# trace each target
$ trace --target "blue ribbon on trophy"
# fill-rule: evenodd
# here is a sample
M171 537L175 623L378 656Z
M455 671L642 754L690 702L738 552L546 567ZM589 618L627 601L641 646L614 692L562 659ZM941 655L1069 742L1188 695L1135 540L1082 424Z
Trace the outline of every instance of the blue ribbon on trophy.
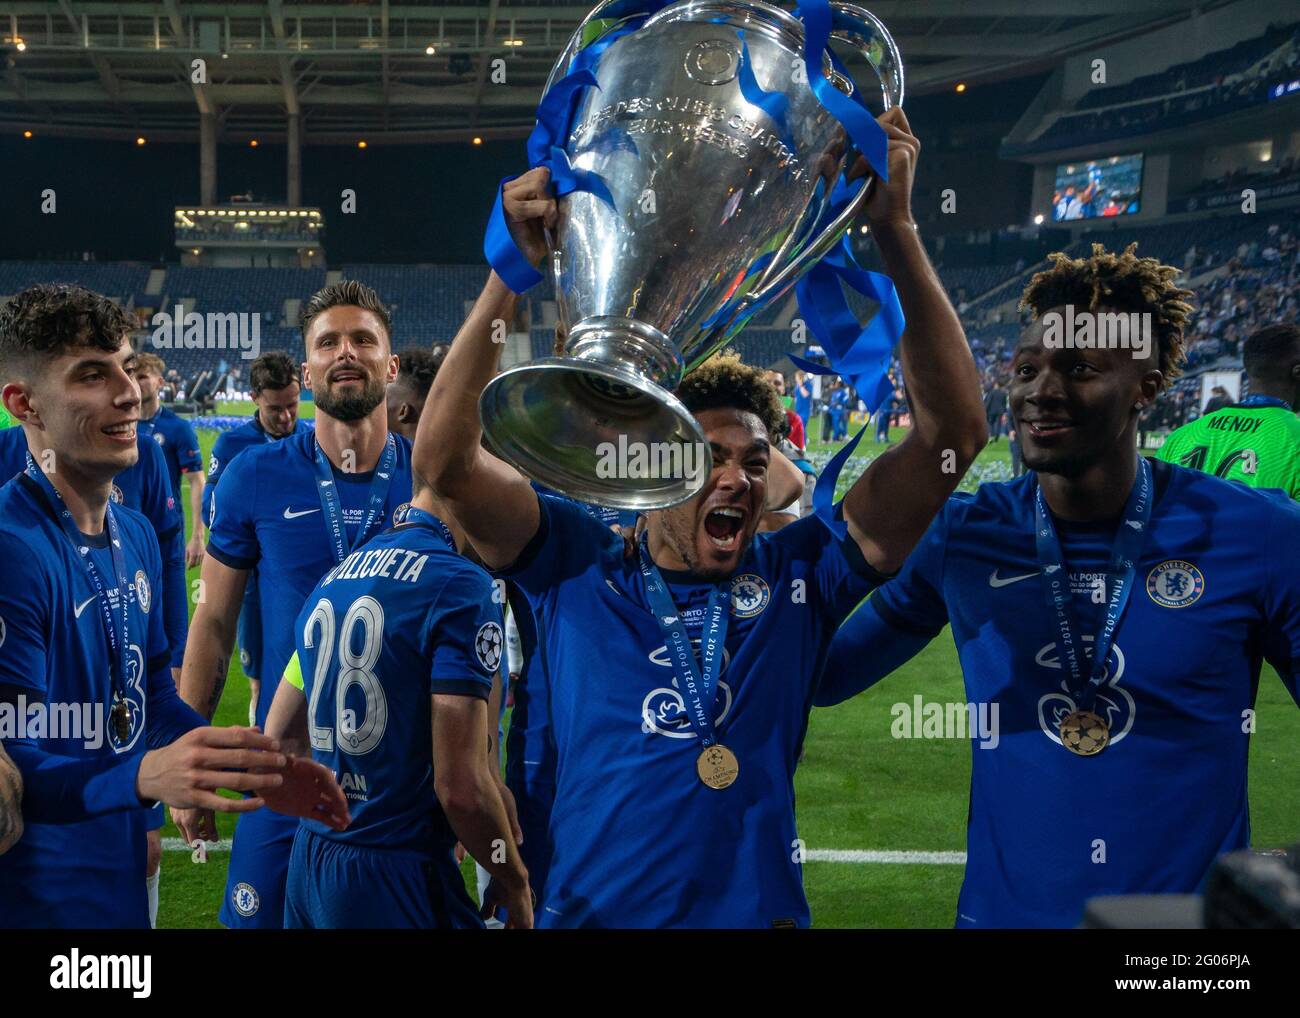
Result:
M888 393L887 373L892 351L904 328L903 314L892 283L884 275L864 270L854 262L847 235L801 279L795 288L801 316L827 354L831 371L849 381L874 412ZM619 39L642 28L648 19L673 0L627 0L601 8L583 30L595 36L570 59L566 74L550 87L539 105L536 125L528 141L529 166L548 166L558 196L584 190L618 212L611 190L597 172L574 165L565 149L579 103L587 87L599 87L596 74L602 55ZM888 138L854 87L847 96L826 78L822 65L827 53L834 72L852 80L845 66L827 43L836 27L854 28L852 20L831 8L828 0L802 0L793 12L804 24L803 57L808 84L815 99L841 125L847 140L865 159L876 179L888 181ZM505 223L499 187L484 243L487 260L511 289L521 294L543 278L517 249ZM787 118L789 99L784 93L765 91L756 79L744 30L737 29L740 51L737 69L738 85L745 101L765 114L788 149L795 148ZM833 458L821 477L814 501L821 519L840 534L846 526L834 520L833 494L838 473L860 439L861 433ZM852 162L846 160L844 170L813 223L805 227L808 238L840 214L860 192L845 180ZM880 309L864 328L853 314L844 291L845 285L876 302ZM704 323L705 327L723 325L740 297L730 300ZM758 274L772 258L769 252L748 268L745 279ZM825 374L828 370L792 355L793 362L807 370ZM637 149L630 135L615 147ZM823 179L817 186L823 189L831 184Z

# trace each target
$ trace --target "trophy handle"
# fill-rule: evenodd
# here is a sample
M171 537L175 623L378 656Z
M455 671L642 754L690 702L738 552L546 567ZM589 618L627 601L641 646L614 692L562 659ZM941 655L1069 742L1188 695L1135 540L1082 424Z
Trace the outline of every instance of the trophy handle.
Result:
M896 44L883 24L867 10L854 4L833 0L830 5L835 15L831 37L853 45L877 74L883 87L883 103L885 110L902 104L904 92L903 66ZM789 284L829 252L864 207L874 178L868 175L845 209L818 235L801 249L790 261L781 263L775 258L754 289L741 298L744 304L762 303Z

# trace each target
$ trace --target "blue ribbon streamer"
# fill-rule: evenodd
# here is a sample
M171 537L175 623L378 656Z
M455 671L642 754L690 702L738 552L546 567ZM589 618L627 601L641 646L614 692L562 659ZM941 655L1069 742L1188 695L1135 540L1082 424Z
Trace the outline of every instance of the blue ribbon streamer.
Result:
M551 148L549 164L551 171L551 178L558 198L577 191L584 191L604 202L617 214L618 210L612 195L604 181L599 175L592 171L573 166L564 150L557 146Z
M841 541L847 537L847 524L837 516L838 503L833 501L839 475L869 426L865 426L831 459L816 481L813 496L814 515Z
M905 328L905 319L893 284L885 275L861 269L853 260L846 238L795 286L800 314L824 350L835 372L846 379L866 403L869 411L874 412L890 392L887 376L893 349ZM879 303L880 308L865 328L859 324L844 295L841 282Z
M822 73L821 54L827 49L833 22L833 13L827 0L801 0L796 12L805 25L804 52L805 69L810 88L818 102L842 124L854 145L864 156L875 174L883 181L888 181L888 138L884 130L864 107L835 88Z
M738 68L737 80L743 97L747 103L760 109L773 121L782 142L792 152L795 147L787 121L788 99L784 93L764 90L758 83L753 69L743 30L738 30L737 34L741 43L741 53Z
M516 178L511 176L502 179L497 185L495 201L488 222L484 240L484 255L489 264L511 291L520 295L543 280L543 276L522 254L510 233L504 217L502 191L503 184Z
M527 150L530 168L545 164L555 146L565 141L573 111L574 101L581 90L590 87L600 89L594 71L586 68L568 74L548 90L538 106L536 124L528 139Z

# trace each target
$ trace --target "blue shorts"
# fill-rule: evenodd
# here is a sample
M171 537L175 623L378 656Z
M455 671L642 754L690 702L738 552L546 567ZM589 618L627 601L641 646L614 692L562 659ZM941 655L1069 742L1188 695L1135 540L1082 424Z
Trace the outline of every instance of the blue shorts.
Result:
M260 602L256 571L249 572L237 628L237 640L239 649L241 666L248 679L260 679L260 660L263 648Z
M233 840L224 899L219 915L220 923L231 929L282 929L285 883L293 838L298 826L298 819L280 814L264 807L240 816Z
M165 821L165 813L163 804L160 801L156 806L148 811L148 818L146 824L146 830L153 831L161 829Z
M453 929L484 928L468 893L450 847L440 859L413 852L354 846L318 835L302 827L293 842L284 912L285 929Z

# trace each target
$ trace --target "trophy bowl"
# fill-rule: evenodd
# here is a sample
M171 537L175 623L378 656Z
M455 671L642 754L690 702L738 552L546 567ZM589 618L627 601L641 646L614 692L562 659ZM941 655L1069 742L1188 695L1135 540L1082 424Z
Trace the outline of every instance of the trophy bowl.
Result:
M710 448L698 423L672 392L688 373L743 329L758 312L781 298L840 238L865 204L871 177L862 178L849 203L834 207L831 195L855 154L839 121L817 101L803 65L804 24L783 9L757 0L680 0L646 17L624 15L626 0L612 0L595 8L575 33L550 74L548 91L594 46L596 87L579 90L561 149L572 171L600 179L606 193L575 189L560 199L549 259L565 353L507 369L487 385L479 404L484 433L491 449L537 481L572 498L610 507L637 510L665 508L689 499L703 486L712 468ZM882 110L902 103L904 75L897 49L881 22L852 3L832 2L834 39L856 48L876 75ZM827 46L822 55L822 74L839 91L852 97L857 87Z

